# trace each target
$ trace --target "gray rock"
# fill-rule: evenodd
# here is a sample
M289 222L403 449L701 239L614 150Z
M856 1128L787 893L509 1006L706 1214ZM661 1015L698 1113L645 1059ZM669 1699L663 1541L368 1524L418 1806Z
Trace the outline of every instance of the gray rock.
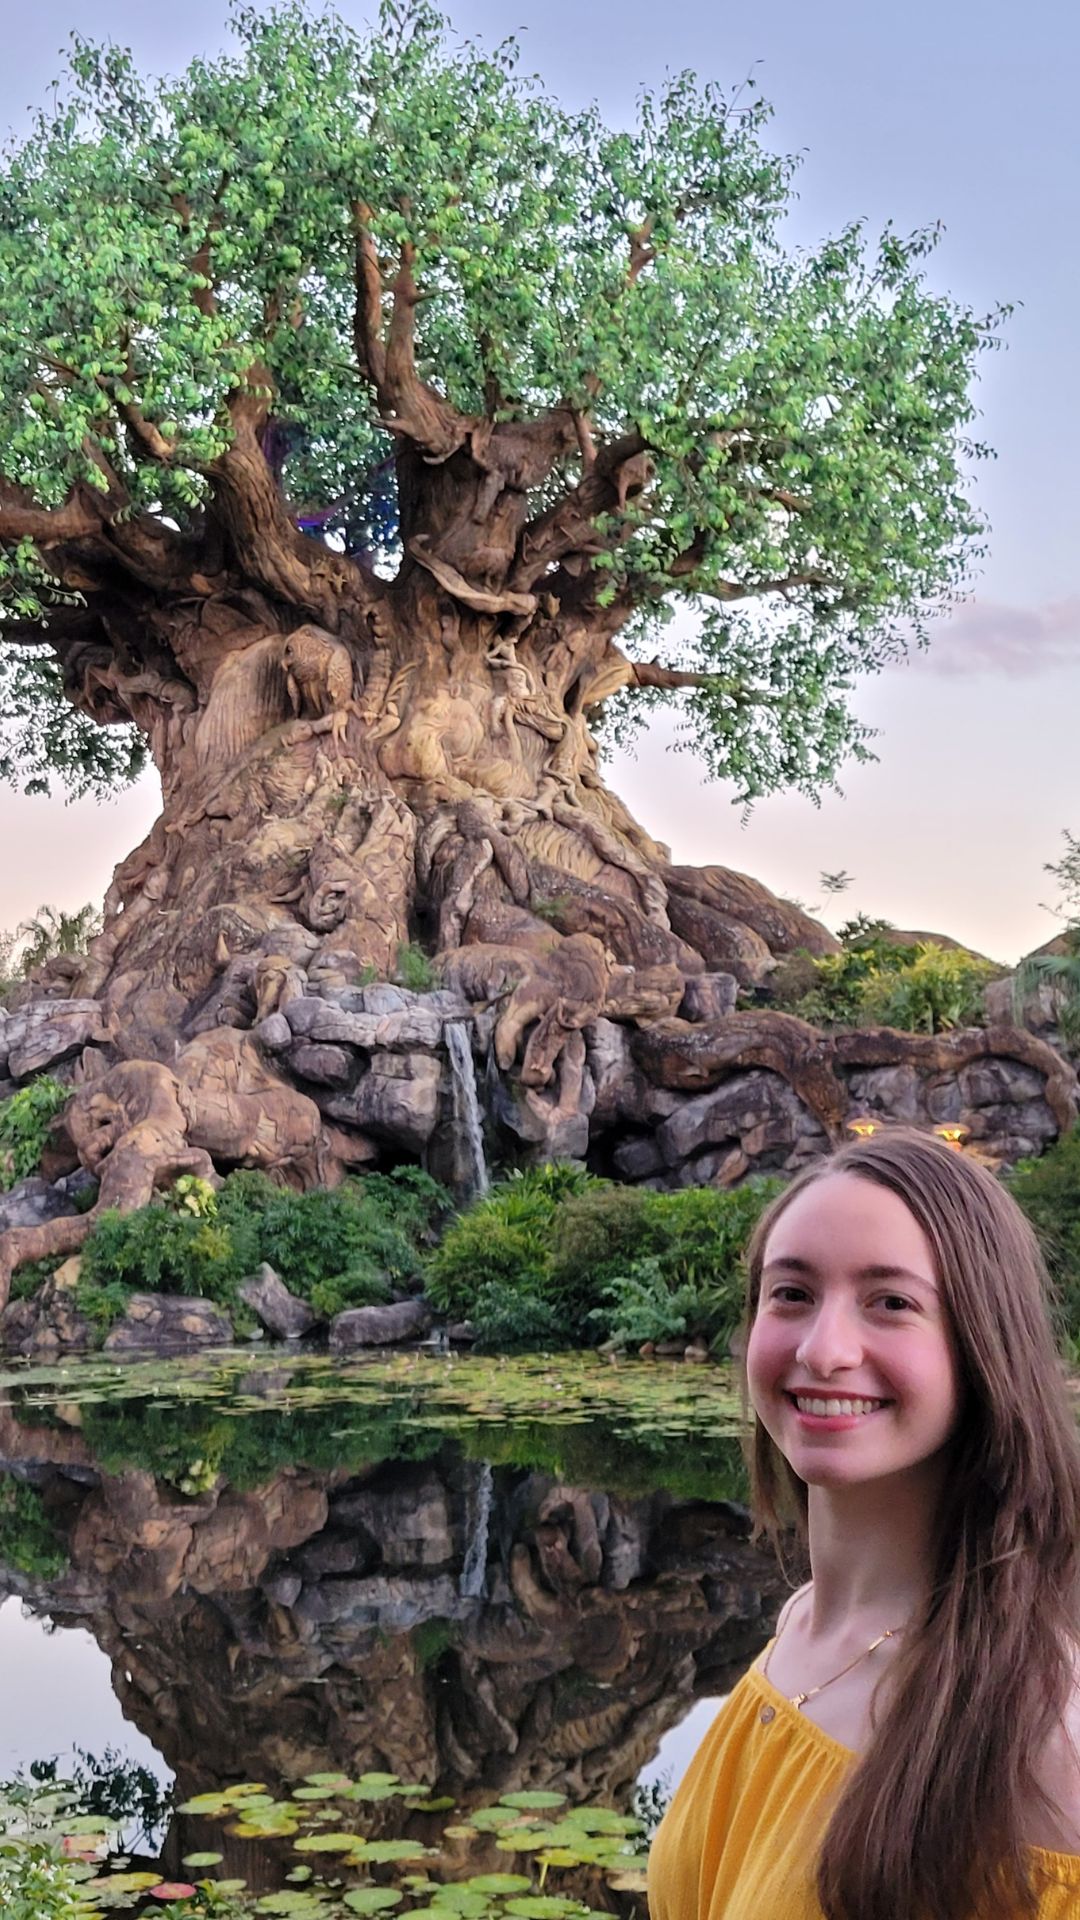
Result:
M25 1353L28 1349L37 1321L37 1309L33 1299L25 1299L10 1302L0 1314L0 1351Z
M262 1262L256 1273L242 1280L237 1289L239 1297L256 1315L264 1327L277 1338L287 1340L300 1338L316 1323L316 1316L308 1303L293 1295L269 1263Z
M14 1079L23 1079L33 1075L91 1042L105 1042L109 1037L99 1004L92 1000L60 1000L36 1001L10 1015L4 1030L4 1043L8 1053L8 1071Z
M922 1084L915 1069L909 1065L895 1065L852 1073L847 1081L853 1102L872 1111L888 1115L891 1119L915 1122L924 1116Z
M966 1104L973 1107L986 1107L1008 1102L1021 1102L1041 1099L1045 1091L1045 1080L1039 1072L1018 1062L995 1058L975 1062L961 1069L957 1077Z
M605 1588L623 1591L643 1572L645 1563L644 1530L641 1522L634 1513L616 1505L611 1509L603 1535L603 1566L602 1583Z
M624 1090L636 1077L637 1071L631 1056L629 1034L624 1026L601 1017L590 1023L585 1030L588 1063L596 1088L595 1120L599 1127L609 1127L617 1119Z
M77 1308L72 1287L60 1287L53 1278L46 1281L31 1303L37 1310L37 1318L29 1342L23 1349L30 1358L46 1359L56 1354L89 1350L95 1345L95 1331L90 1322Z
M351 1013L334 1002L310 996L301 996L289 1003L284 1014L296 1038L356 1047L368 1052L382 1049L400 1051L421 1048L435 1050L441 1040L442 1020L438 1014L415 1005L383 1014Z
M633 1059L629 1030L623 1025L601 1018L585 1027L588 1072L596 1087L591 1131L598 1133L616 1126L620 1120L638 1127L644 1122L666 1120L683 1103L684 1095L657 1086L647 1079Z
M315 1083L337 1087L346 1087L355 1070L354 1059L344 1047L328 1043L299 1042L290 1047L287 1057L290 1067L299 1076Z
M931 1120L940 1123L959 1123L964 1110L964 1100L957 1080L950 1079L931 1086L925 1093L926 1108Z
M361 989L359 996L363 1004L358 1010L373 1016L383 1016L404 1011L416 1002L416 996L410 991L388 982L379 982Z
M457 1619L465 1609L452 1576L444 1575L422 1579L377 1575L364 1579L328 1579L302 1591L295 1610L301 1618L319 1624L348 1620L355 1625L373 1624L388 1633L406 1631L428 1619Z
M326 1528L301 1547L295 1556L296 1564L302 1575L304 1584L311 1585L327 1575L339 1575L356 1572L359 1564L366 1552L356 1535Z
M269 1052L282 1052L292 1044L293 1032L284 1014L280 1012L274 1012L266 1017L255 1029L255 1036Z
M685 1101L657 1130L658 1145L668 1165L674 1166L708 1146L719 1145L726 1141L737 1141L785 1107L786 1084L775 1074L757 1070L734 1075L713 1090ZM794 1129L789 1116L788 1129L793 1141Z
M0 1195L0 1232L13 1228L37 1226L58 1218L74 1216L78 1210L69 1195L38 1176L30 1176L19 1182L8 1192Z
M427 1333L431 1325L431 1314L423 1299L409 1299L384 1306L372 1306L350 1309L336 1316L330 1325L330 1345L337 1351L415 1341Z
M726 1188L735 1184L752 1170L751 1160L741 1144L734 1144L701 1154L685 1162L676 1170L672 1184L679 1188L713 1185ZM769 1142L770 1145L786 1144L782 1128L774 1122L772 1126L780 1137Z
M109 1352L184 1350L209 1345L231 1344L233 1333L231 1321L208 1299L147 1293L132 1293L125 1316L114 1324L103 1346Z
M614 1163L617 1171L626 1180L633 1181L645 1178L662 1170L666 1163L654 1135L643 1135L629 1138L621 1142L614 1152Z
M682 1002L679 1009L679 1017L691 1021L700 1021L724 1016L734 1011L738 989L738 982L733 974L724 972L713 972L687 978Z
M416 997L413 993L387 982L378 982L365 987L346 988L328 996L349 1013L358 1014L380 1015L402 1011L407 1007L415 1003Z
M294 1605L300 1594L303 1583L300 1574L288 1569L279 1569L264 1577L260 1583L261 1591L275 1604L287 1609Z
M78 1167L71 1173L61 1177L54 1184L55 1190L68 1199L74 1199L98 1186L98 1177L88 1168Z
M461 994L452 988L438 988L421 996L421 1004L426 1008L439 1014L442 1020L469 1020L473 1016L474 1008L471 1002Z
M412 1480L404 1467L405 1480L352 1490L332 1503L335 1526L361 1530L379 1545L383 1564L390 1569L446 1566L454 1559L455 1551L446 1487L433 1474Z
M350 1093L338 1095L322 1104L329 1115L363 1131L389 1137L394 1143L417 1149L424 1147L434 1131L438 1113L439 1086L442 1074L441 1062L433 1055L412 1053L392 1058L391 1071L373 1070L364 1075ZM383 1068L391 1063L383 1059Z
M1009 1103L964 1110L960 1120L969 1127L971 1139L996 1143L1001 1139L1014 1136L1038 1143L1033 1150L1040 1153L1048 1141L1056 1137L1058 1130L1057 1122L1044 1100Z

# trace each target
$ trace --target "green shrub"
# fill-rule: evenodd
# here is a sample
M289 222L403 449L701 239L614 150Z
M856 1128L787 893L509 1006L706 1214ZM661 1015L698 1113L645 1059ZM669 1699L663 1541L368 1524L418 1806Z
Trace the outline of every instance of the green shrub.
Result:
M779 1180L752 1181L737 1189L691 1188L669 1193L598 1180L577 1167L551 1167L506 1180L459 1216L427 1263L427 1294L436 1309L474 1323L483 1347L587 1344L603 1337L640 1342L695 1331L721 1342L737 1327L742 1307L741 1254L763 1207L783 1185ZM629 1333L648 1320L648 1332Z
M229 1223L216 1216L204 1217L178 1210L163 1199L155 1199L150 1205L125 1215L111 1208L99 1216L85 1244L75 1304L91 1319L102 1320L102 1299L107 1295L114 1308L123 1291L144 1290L209 1298L222 1305L232 1305L238 1280L259 1262L252 1236L235 1233Z
M640 1256L658 1252L661 1235L650 1232L649 1201L655 1197L646 1188L610 1183L594 1183L583 1191L568 1196L553 1220L550 1238L550 1293L558 1300L574 1332L584 1337L588 1314L599 1302L608 1284Z
M75 1287L75 1305L102 1341L116 1321L124 1317L133 1292L139 1290L132 1283L117 1279L103 1280L87 1274L84 1264Z
M520 1288L508 1280L487 1279L478 1287L469 1315L476 1332L476 1347L481 1351L561 1348L568 1344L568 1329L554 1305L539 1292Z
M860 997L859 1010L863 1024L880 1024L913 1032L939 1033L955 1027L984 1025L983 989L1001 969L961 949L944 949L934 943L921 943L913 949L914 957L908 968L894 974L880 973L866 980Z
M488 1283L542 1300L548 1289L551 1230L561 1198L581 1193L594 1184L583 1169L567 1164L557 1163L510 1176L452 1221L426 1264L426 1293L436 1309L453 1317L475 1319L478 1293Z
M32 1579L48 1580L57 1577L67 1567L68 1557L36 1485L6 1475L0 1482L0 1562Z
M0 1108L0 1191L4 1191L37 1171L52 1121L71 1098L71 1089L44 1074L11 1096Z
M316 1314L330 1321L339 1313L353 1308L386 1303L391 1296L391 1288L385 1272L373 1261L355 1264L347 1271L327 1279L314 1282L310 1292L310 1303Z
M396 982L407 990L418 993L430 992L439 986L439 975L427 954L417 944L411 943L400 943L397 951L394 977Z
M983 1024L983 987L1002 969L961 949L946 949L929 940L912 946L890 940L890 923L859 916L840 929L841 952L816 958L801 950L781 963L771 979L773 1003L816 1026L831 1028L883 1024L907 1031L939 1033L955 1026Z
M611 1344L621 1347L639 1347L648 1342L660 1342L684 1337L701 1329L695 1323L700 1317L701 1300L698 1288L689 1282L672 1288L660 1259L655 1255L649 1255L631 1263L627 1270L609 1282L602 1290L606 1304L591 1311L587 1317L602 1328Z
M46 1848L12 1841L0 1853L0 1909L7 1920L73 1920L87 1909L82 1900L80 1878L69 1864L58 1859Z
M98 1218L84 1248L75 1304L103 1332L124 1312L130 1292L141 1289L209 1298L229 1312L239 1333L252 1330L256 1322L237 1295L238 1283L266 1260L291 1290L323 1314L387 1299L391 1288L420 1276L423 1245L439 1215L450 1208L450 1195L426 1174L412 1168L348 1181L335 1190L300 1194L278 1187L263 1174L243 1169L228 1175L217 1194L203 1181L184 1180L146 1207L124 1216L111 1209Z
M698 1187L669 1192L641 1191L640 1230L634 1258L617 1272L594 1250L598 1273L602 1273L606 1305L592 1309L588 1320L608 1338L627 1345L697 1332L723 1350L741 1319L743 1296L743 1256L751 1233L764 1209L784 1186L778 1177L755 1179L733 1189Z
M1063 1344L1080 1338L1080 1126L1076 1126L1039 1157L1020 1161L1006 1178L1006 1184L1034 1227L1039 1238L1058 1297L1054 1313Z
M51 1277L58 1263L57 1258L48 1258L26 1263L17 1269L11 1277L9 1297L12 1302L33 1297L44 1283Z

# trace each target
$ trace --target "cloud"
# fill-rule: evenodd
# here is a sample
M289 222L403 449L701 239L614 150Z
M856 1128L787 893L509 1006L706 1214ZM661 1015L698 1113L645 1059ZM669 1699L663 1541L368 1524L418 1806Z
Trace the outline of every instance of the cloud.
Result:
M948 621L933 625L928 652L911 656L911 660L928 670L955 677L986 673L1028 678L1080 663L1080 596L1075 595L1031 609L976 599L962 605Z

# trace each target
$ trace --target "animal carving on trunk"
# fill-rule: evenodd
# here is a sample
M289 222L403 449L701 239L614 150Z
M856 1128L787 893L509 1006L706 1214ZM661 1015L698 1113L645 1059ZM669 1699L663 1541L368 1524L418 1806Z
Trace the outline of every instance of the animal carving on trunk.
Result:
M354 665L352 655L345 644L318 626L308 623L291 632L284 642L281 658L289 700L294 714L312 733L328 731L337 745L343 741L350 713L357 711L353 699Z

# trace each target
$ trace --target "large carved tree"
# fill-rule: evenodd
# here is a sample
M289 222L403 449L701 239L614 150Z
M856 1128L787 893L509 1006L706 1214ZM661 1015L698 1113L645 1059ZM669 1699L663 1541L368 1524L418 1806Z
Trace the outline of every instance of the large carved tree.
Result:
M237 54L148 86L121 52L74 42L66 93L0 171L0 653L8 776L94 788L131 775L148 749L162 777L164 811L146 842L118 868L89 967L74 990L103 1003L120 1054L170 1063L240 959L262 1013L288 961L343 979L390 967L403 939L451 954L466 989L496 991L505 954L542 953L555 982L524 996L502 1054L538 1019L525 1078L549 1076L560 1018L615 991L632 1012L678 1005L672 979L736 959L752 978L765 913L785 932L778 903L758 901L757 931L740 932L740 885L717 869L678 870L601 781L595 735L602 712L618 731L659 699L676 701L708 769L749 797L789 783L813 793L865 739L846 704L853 675L892 658L957 589L980 526L962 491L974 360L994 329L923 284L926 236L867 244L855 225L813 253L786 252L780 238L792 168L761 145L764 108L681 76L642 100L635 128L608 130L594 111L570 115L517 74L515 50L450 46L442 20L419 0L363 40L332 16L236 8Z

